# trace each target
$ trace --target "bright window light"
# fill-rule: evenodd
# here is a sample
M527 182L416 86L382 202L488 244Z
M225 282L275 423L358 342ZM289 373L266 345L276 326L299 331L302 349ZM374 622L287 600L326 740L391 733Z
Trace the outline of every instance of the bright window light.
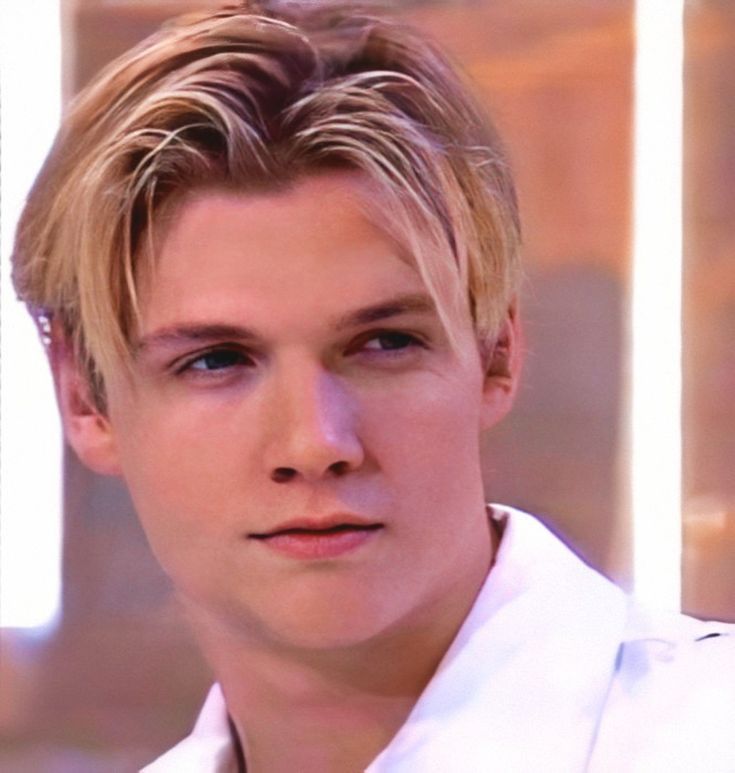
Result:
M2 277L0 388L0 587L0 626L49 630L58 619L61 590L62 490L62 441L48 368L35 328L23 306L16 301L9 278L9 259L16 222L29 188L47 152L59 121L61 102L61 45L59 0L30 0L3 4L0 31L1 56L0 83L2 106L0 121L2 164L0 168L0 265Z
M682 141L683 87L683 0L636 0L635 126L634 143L634 200L631 334L632 338L630 414L631 464L630 472L634 586L637 597L659 607L679 609L681 601L681 292L682 270Z

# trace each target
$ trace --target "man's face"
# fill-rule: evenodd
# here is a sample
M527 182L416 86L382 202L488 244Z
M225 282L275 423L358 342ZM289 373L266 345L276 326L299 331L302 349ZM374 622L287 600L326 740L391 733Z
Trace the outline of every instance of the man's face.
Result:
M477 590L492 557L480 473L479 435L509 408L510 391L485 379L469 318L458 324L453 348L416 270L392 240L365 215L361 202L368 189L354 173L308 177L286 192L255 196L211 191L189 196L162 231L153 272L141 285L142 320L131 381L121 372L107 380L109 413L103 424L114 448L114 466L124 476L154 552L190 608L243 637L308 646L346 645L405 626L422 625L440 606Z

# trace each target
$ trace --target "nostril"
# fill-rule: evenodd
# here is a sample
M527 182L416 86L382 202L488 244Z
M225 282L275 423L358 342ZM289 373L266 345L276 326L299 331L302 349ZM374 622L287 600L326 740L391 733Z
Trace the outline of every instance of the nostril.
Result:
M293 478L296 474L296 472L293 468L283 467L278 467L271 472L271 477L274 482L278 482L280 483L287 482Z
M271 480L278 483L285 483L290 481L299 475L299 471L291 467L276 467L271 473ZM335 476L340 477L350 472L351 466L349 462L344 460L340 460L329 465L327 472Z
M330 465L329 470L338 476L341 476L348 472L350 466L347 461L339 461Z

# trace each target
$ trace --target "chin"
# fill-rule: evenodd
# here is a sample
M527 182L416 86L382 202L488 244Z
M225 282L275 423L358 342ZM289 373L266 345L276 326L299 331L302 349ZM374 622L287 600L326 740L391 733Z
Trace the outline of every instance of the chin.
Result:
M351 593L344 586L337 592L309 592L304 587L281 598L263 598L259 604L247 603L242 599L203 599L181 598L195 632L206 638L237 640L259 646L304 650L323 651L355 647L368 642L391 629L400 617L399 611L385 604L386 596L377 599L362 588Z

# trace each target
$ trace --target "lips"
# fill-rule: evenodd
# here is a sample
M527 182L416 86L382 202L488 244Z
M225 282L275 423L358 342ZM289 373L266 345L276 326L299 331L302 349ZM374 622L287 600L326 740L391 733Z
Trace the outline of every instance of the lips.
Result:
M250 533L250 538L277 552L292 558L305 559L320 559L333 558L355 550L373 539L383 528L383 524L364 521L351 516L333 516L325 519L298 519L282 523L270 532Z

